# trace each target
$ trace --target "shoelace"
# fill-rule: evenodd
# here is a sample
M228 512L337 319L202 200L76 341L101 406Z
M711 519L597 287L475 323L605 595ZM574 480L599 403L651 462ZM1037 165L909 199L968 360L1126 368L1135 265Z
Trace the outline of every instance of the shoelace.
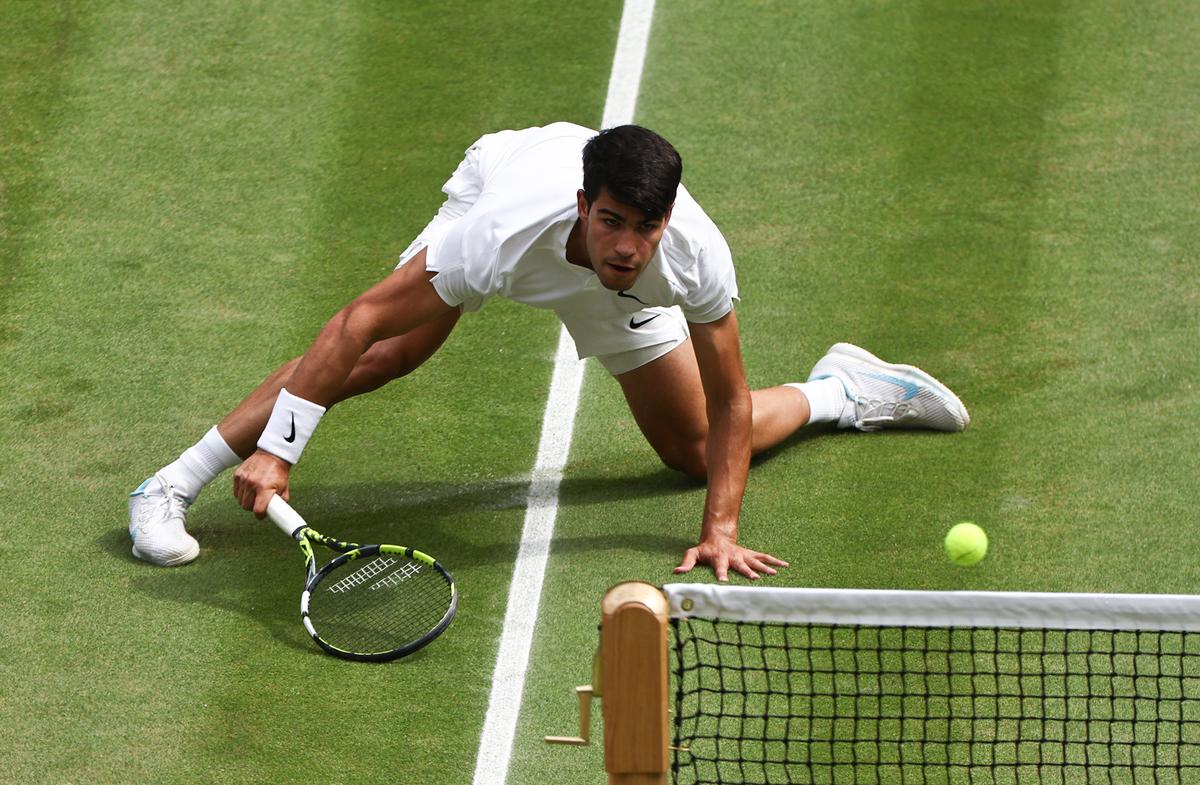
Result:
M145 508L138 528L144 531L147 523L152 517L156 517L165 509L165 516L160 520L184 519L187 507L186 503L168 491L167 493L163 493L155 506Z
M857 419L855 423L856 428L866 431L880 430L884 427L916 414L910 402L879 399L866 399L861 397L855 401Z

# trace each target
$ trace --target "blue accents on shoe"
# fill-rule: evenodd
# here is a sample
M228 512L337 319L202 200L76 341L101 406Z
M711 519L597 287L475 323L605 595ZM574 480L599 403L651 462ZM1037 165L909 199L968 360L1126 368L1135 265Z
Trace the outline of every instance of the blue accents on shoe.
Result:
M938 380L919 368L909 365L887 363L860 347L846 343L837 343L817 362L809 376L809 381L833 377L839 380L846 391L848 403L838 421L838 427L870 431L892 428L925 428L953 432L962 431L970 422L969 414L959 398Z
M897 385L905 390L905 395L903 400L909 400L917 396L921 390L920 386L910 381L884 374L872 373L867 375L885 382Z

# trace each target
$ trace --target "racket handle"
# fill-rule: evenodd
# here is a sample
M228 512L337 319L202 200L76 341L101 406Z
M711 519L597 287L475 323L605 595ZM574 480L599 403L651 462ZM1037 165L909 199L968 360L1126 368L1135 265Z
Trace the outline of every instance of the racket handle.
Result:
M267 515L283 532L294 539L296 534L307 525L302 516L298 513L279 495L274 495L269 502L267 509Z

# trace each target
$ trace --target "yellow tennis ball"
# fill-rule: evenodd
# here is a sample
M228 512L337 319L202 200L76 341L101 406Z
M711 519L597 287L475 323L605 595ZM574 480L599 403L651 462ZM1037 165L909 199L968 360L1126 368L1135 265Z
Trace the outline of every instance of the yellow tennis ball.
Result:
M947 534L944 541L944 547L949 558L955 563L961 566L969 566L977 563L984 558L988 547L987 535L982 528L972 522L961 522L952 527Z

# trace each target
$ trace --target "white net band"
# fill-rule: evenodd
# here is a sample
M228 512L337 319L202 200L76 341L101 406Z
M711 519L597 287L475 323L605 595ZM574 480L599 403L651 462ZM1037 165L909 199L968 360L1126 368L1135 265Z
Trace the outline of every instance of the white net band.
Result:
M669 601L671 618L717 618L726 621L875 626L940 627L988 627L1050 629L1200 631L1200 596L1184 595L905 591L893 590L823 589L727 586L706 584L668 584L662 588Z

